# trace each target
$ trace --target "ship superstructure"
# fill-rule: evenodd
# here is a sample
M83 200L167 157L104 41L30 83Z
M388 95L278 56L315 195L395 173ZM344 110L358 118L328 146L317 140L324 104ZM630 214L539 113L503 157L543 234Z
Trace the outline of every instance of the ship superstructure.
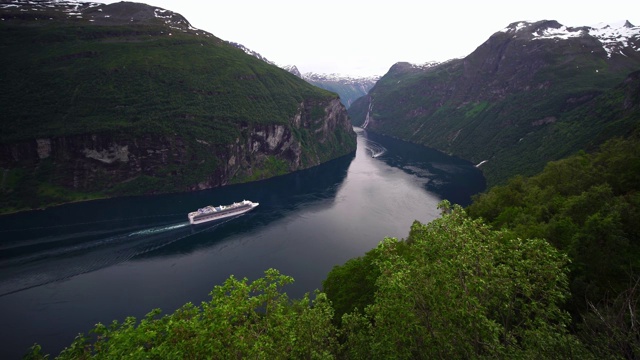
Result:
M237 215L239 215L251 210L259 205L259 203L255 203L244 199L242 202L235 202L229 205L209 206L202 208L188 214L189 222L192 224L197 224L221 219Z

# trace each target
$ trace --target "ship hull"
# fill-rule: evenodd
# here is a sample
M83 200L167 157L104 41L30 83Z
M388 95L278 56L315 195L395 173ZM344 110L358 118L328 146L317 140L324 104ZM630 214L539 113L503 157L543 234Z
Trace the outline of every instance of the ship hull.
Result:
M243 202L225 206L220 206L215 208L210 206L189 214L188 216L190 224L194 225L199 224L216 221L236 216L241 215L253 209L259 205L259 203L252 203L254 202L244 200Z

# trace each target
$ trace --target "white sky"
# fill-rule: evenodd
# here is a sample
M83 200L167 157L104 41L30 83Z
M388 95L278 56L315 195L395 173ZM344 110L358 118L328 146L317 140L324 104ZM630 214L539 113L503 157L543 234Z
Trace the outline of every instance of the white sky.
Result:
M296 65L301 72L334 73L357 76L384 75L393 64L400 61L419 63L430 61L441 61L468 55L497 31L516 21L556 20L566 26L579 26L628 20L636 26L640 26L640 0L539 0L533 1L501 0L441 0L437 1L403 0L222 0L136 0L182 14L195 27L205 30L222 39L240 43L279 65ZM117 2L110 0L96 0L105 3Z

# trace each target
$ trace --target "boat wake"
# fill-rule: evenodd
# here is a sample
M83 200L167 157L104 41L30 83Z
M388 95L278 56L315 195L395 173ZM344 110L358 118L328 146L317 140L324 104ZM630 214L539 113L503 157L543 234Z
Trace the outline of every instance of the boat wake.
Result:
M365 151L369 154L370 154L372 158L376 158L383 155L387 152L386 148L380 144L374 141L367 139L366 138L365 147Z
M136 226L128 226L112 229L101 229L90 231L80 231L26 240L0 246L0 296L6 295L50 283L118 264L140 255L145 254L199 233L213 230L234 218L230 218L217 222L195 227L186 222L176 222L161 224L152 227Z

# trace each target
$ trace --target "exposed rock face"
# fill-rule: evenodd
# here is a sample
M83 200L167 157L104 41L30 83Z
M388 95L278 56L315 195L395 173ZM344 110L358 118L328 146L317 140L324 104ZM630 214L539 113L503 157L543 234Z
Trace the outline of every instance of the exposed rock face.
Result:
M115 143L107 149L104 149L100 151L96 151L95 149L89 149L85 148L83 152L87 158L91 158L102 162L108 164L110 164L116 161L127 162L129 161L129 156L128 145L121 146Z
M317 165L324 161L349 153L355 149L355 134L351 128L345 108L335 97L328 101L304 101L289 124L246 125L241 128L241 136L229 145L212 145L205 139L186 139L179 136L152 136L134 137L123 134L91 134L37 139L11 144L0 144L0 167L4 169L37 168L45 161L55 164L52 170L56 185L76 191L100 191L112 189L116 195L125 192L117 186L134 182L142 177L158 179L157 188L147 189L146 193L202 189L225 185L232 182L255 178L256 171L260 171L259 178L275 175L264 171L264 163L269 158L285 163L288 171L295 171ZM310 136L311 143L306 145L296 133L306 133ZM316 143L333 150L324 153L318 150ZM191 173L189 167L202 168L206 171ZM314 118L314 113L321 109L324 115ZM343 134L339 140L335 134Z
M51 155L51 140L49 139L36 139L38 157L41 159L45 159Z

